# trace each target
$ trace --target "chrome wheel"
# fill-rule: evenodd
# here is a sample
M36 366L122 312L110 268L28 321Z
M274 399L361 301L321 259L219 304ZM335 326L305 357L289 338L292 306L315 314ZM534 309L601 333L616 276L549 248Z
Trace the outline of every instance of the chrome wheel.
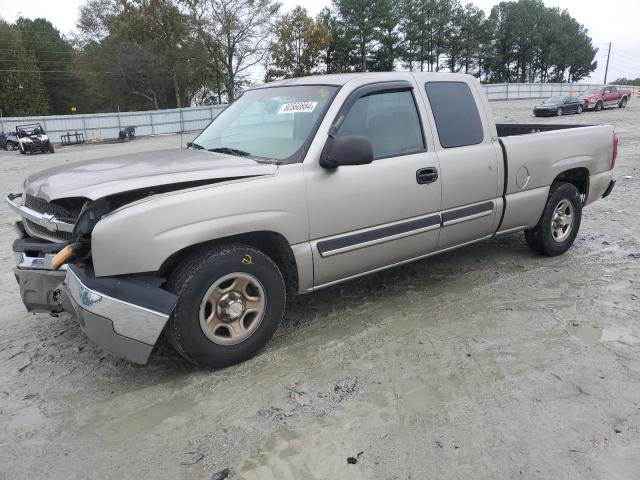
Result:
M557 116L562 116L563 112L562 108L558 108L557 111Z
M242 272L235 272L218 279L207 291L204 296L199 309L200 325L207 338L218 345L235 345L245 340L255 332L263 319L266 305L266 296L263 286L257 278L250 274Z
M580 114L583 112L583 108L582 106L578 106L577 113Z
M551 228L553 240L559 243L567 239L571 233L574 220L574 207L572 202L567 199L563 199L558 204L554 210L552 217Z

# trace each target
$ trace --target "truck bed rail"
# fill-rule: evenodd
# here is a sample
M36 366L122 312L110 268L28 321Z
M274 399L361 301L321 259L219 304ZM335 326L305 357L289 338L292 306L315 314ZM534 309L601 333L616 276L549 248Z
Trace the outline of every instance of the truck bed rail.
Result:
M593 125L575 124L531 124L509 123L505 123L501 124L496 124L497 131L499 137L522 135L556 130L578 128L591 126Z

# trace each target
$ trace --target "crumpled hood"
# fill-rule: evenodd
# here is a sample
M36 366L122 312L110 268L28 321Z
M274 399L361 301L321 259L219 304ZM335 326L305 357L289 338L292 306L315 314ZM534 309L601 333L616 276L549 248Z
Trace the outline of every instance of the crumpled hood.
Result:
M193 181L218 180L276 174L277 165L260 163L248 158L191 149L172 149L90 160L46 169L28 177L25 183L25 193L49 201L62 198L81 197L93 200L114 194L138 189Z

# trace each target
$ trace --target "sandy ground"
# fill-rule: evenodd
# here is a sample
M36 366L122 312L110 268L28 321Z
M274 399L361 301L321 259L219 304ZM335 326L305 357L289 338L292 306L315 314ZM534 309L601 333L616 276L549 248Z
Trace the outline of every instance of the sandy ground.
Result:
M185 363L165 345L160 345L144 368L114 359L89 342L70 318L25 313L11 271L12 214L0 207L0 292L0 479L223 479L250 479L535 479L638 479L640 458L640 101L626 108L536 121L615 124L621 144L614 194L585 209L581 231L571 252L558 258L541 258L528 251L521 234L490 241L292 300L282 328L265 351L247 363L220 371L198 370ZM128 145L61 147L55 155L22 156L14 152L0 152L0 192L18 191L25 176L49 165L128 152L179 146L179 136L137 139ZM532 101L493 102L497 121L531 122Z

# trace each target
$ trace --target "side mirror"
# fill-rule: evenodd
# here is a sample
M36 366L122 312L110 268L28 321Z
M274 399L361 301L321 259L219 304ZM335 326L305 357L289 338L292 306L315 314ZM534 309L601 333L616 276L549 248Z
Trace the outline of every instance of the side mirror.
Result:
M352 136L346 136L335 138L327 154L321 158L320 165L325 168L335 168L339 166L358 165L370 164L374 158L371 142L366 136Z

